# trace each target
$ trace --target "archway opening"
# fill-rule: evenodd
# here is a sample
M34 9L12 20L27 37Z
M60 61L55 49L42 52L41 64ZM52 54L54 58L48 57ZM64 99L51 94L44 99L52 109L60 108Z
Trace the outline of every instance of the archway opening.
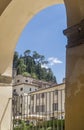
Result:
M50 87L45 81L45 83L47 86L48 87L44 87L44 81L42 83L42 79L32 79L32 74L31 76L29 75L25 77L25 76L18 75L15 79L14 82L14 94L15 94L19 95L19 99L21 96L20 102L23 98L24 101L24 96L26 97L27 95L27 98L25 98L26 105L22 104L22 101L18 109L18 113L16 109L16 113L14 114L14 118L16 118L16 116L22 117L22 114L23 115L28 116L28 122L30 117L32 122L32 117L34 119L38 120L37 119L39 115L39 120L45 120L47 121L53 119L55 119L53 122L54 125L54 122L59 123L61 120L61 126L63 130L64 128L65 110L64 106L65 102L65 88L64 84L60 84L62 83L62 79L65 78L65 58L66 53L65 51L66 39L63 35L63 31L66 27L66 16L65 9L64 5L55 5L57 6L50 7L42 11L33 18L28 24L25 28L21 35L20 40L19 38L18 44L16 48L16 51L19 52L19 60L21 60L22 64L26 65L25 58L29 58L31 59L32 58L34 54L33 52L37 51L41 56L45 56L48 62L48 64L40 64L40 67L45 68L45 70L49 68L51 68L56 77L57 82L54 82ZM45 96L48 96L51 102L48 105L50 105L50 112L47 108L49 107L47 105L45 108L44 103L44 99L40 99L43 94L47 103L47 97ZM34 83L38 82L37 84L41 83L40 84L40 87L35 88L35 86L32 87L28 86L28 80L29 81L29 85L33 83L34 80ZM27 106L31 104L32 101L31 100L35 101L31 107L31 109L29 110L25 109L25 111L22 110L24 106L26 108ZM57 102L54 102L54 95L55 97L54 92L57 96ZM39 95L39 104L38 106L37 103L37 98ZM34 58L34 61L37 66L38 63L38 59L37 62ZM23 53L27 50L27 52L26 57ZM26 81L27 85L23 86L22 85L23 83L24 85ZM51 128L52 126L54 130L55 125L51 126L50 126ZM30 104L28 104L27 100L29 100ZM42 103L41 105L40 102L41 100L42 100L43 105ZM26 121L27 117L23 117ZM31 91L34 94L32 95L31 96ZM14 68L16 70L15 71L19 68ZM61 88L59 84L63 85L61 86ZM33 105L37 105L37 106L36 107ZM47 111L47 113L43 112L46 111ZM58 103L58 99L59 97L59 101ZM18 100L17 98L17 102L18 104ZM34 118L32 115L34 114ZM57 118L58 119L57 122L56 121ZM46 127L44 126L46 125L42 126L42 127ZM15 73L19 74L18 73L18 72ZM50 89L53 88L53 90ZM46 94L46 93L49 94L47 95ZM49 95L53 95L53 96L51 96ZM41 125L39 126L40 128L41 126ZM23 43L25 42L26 44ZM29 53L31 52L32 54ZM17 60L17 62L16 65L18 62ZM53 115L54 112L54 117ZM58 85L57 83L58 81ZM39 92L40 90L40 94ZM61 100L60 98L61 96Z
M65 9L64 4L58 4L60 5L55 5L47 8L43 10L33 17L28 23L21 34L21 35L17 43L16 50L19 54L20 55L24 55L24 52L28 49L32 51L36 51L41 54L44 55L47 60L53 60L51 61L56 63L51 63L49 67L51 67L53 70L57 79L57 82L60 83L62 82L62 80L65 76L65 69L66 47L66 38L63 34L63 31L66 27L66 13ZM58 74L58 70L60 70L59 72Z

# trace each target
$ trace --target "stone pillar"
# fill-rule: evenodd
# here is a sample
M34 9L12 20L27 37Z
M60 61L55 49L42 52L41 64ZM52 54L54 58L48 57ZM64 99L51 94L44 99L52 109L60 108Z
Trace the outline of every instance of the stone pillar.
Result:
M65 130L84 130L84 20L78 24L71 27L64 31L64 33L67 37L68 38L68 42L66 54L66 66L67 64L66 71L66 106L66 113L65 126Z
M0 74L0 130L12 130L12 85L11 84L12 78L4 76L1 76Z

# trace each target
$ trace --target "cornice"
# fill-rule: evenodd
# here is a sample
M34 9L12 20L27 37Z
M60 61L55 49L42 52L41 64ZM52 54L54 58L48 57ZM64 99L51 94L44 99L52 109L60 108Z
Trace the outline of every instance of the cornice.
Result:
M68 43L67 48L69 48L77 46L81 44L84 44L84 20L82 20L79 24L72 26L67 29L63 31L64 35L66 35L68 40Z
M4 76L0 75L0 83L9 84L13 83L12 82L12 77L6 76Z

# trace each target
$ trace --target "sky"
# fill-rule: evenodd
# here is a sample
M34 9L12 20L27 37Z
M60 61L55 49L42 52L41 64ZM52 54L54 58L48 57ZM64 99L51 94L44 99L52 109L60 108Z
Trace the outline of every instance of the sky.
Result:
M45 59L50 62L49 63L46 67L46 65L43 65L47 68L51 68L53 72L56 77L57 81L57 83L61 83L63 79L64 77L65 79L65 75L66 51L66 46L67 40L65 36L63 34L63 30L67 28L66 17L66 13L64 4L59 4L57 5L51 6L43 10L34 16L26 26L21 34L20 38L19 39L16 47L16 51L20 52L19 53L19 54L23 54L25 50L31 50L31 52L36 51L40 54L45 56Z

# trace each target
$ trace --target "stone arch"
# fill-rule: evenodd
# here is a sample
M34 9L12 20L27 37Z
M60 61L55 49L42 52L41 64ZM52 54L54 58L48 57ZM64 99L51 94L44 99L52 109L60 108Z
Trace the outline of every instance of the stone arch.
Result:
M63 0L55 0L53 1L49 0L45 0L45 3L43 0L37 1L39 0L32 1L30 2L29 0L25 0L25 3L24 0L15 0L11 2L10 3L6 8L2 14L0 19L0 23L1 33L2 34L0 39L1 47L0 53L1 53L0 57L1 61L0 66L0 73L2 74L11 76L11 72L13 55L16 44L19 37L21 33L25 26L32 17L40 11L45 8L56 4L63 3ZM4 38L5 36L5 40ZM3 60L2 58L3 56Z
M37 13L43 9L49 6L61 3L63 3L63 0L53 0L55 1L49 0L34 0L36 1L30 0L25 0L25 3L24 0L12 0L14 1L9 0L5 0L5 2L3 3L2 1L2 5L3 7L1 11L0 22L0 45L1 43L0 52L0 74L9 75L11 76L12 60L15 46L16 46L17 41L23 29L30 19ZM70 26L71 26L79 22L82 18L82 17L83 14L81 12L79 7L80 7L81 4L82 6L83 0L80 3L79 0L64 0L65 6L66 6L67 18L67 25ZM75 6L75 11L73 11L74 9ZM4 4L5 3L5 6Z
M66 105L65 103L66 109L66 122L65 124L66 130L75 130L73 129L80 130L84 130L84 125L83 121L84 113L84 104L83 100L84 96L84 75L83 68L81 71L81 66L84 66L83 64L84 56L84 0L64 0L67 16L67 24L69 28L64 32L67 36L68 38L67 55L67 59L66 64L67 62L66 79L66 94L65 92L66 98ZM19 36L24 27L29 20L30 19L38 12L44 8L56 4L61 3L64 1L62 0L25 0L25 3L24 0L4 0L0 0L0 83L1 81L0 88L0 105L3 107L0 107L0 121L3 114L4 109L6 105L5 104L10 97L12 97L12 88L9 83L11 82L11 79L7 77L3 78L5 76L1 76L1 74L7 75L11 76L12 64L12 60L15 46ZM1 130L5 130L10 128L11 121L10 116L10 114L11 108L9 108L2 123ZM78 78L76 74L77 69L75 69L75 67L79 69L78 74ZM72 82L72 78L73 78L75 83ZM74 74L73 72L74 69ZM71 82L70 81L71 78Z

